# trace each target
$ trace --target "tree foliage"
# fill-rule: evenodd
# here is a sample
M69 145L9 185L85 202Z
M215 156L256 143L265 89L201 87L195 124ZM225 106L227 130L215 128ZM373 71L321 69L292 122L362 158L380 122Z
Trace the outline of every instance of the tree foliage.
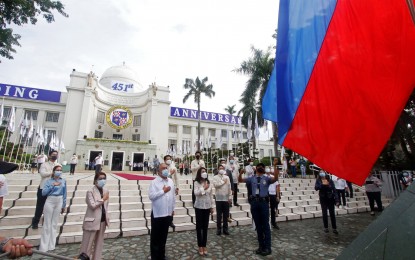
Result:
M237 111L235 109L236 104L235 106L235 104L231 106L229 104L224 110L231 115L235 114Z
M211 84L207 84L208 80L208 77L203 78L205 79L200 80L198 76L195 80L187 78L185 80L184 89L188 90L188 93L184 96L183 101L183 103L187 103L186 102L192 95L194 98L194 102L197 104L198 108L198 142L197 147L199 151L200 149L200 108L201 98L202 94L210 98L214 97L215 95L215 91L213 91L213 85Z
M13 29L9 28L13 24L20 26L30 23L34 25L38 22L38 16L42 16L48 23L54 22L54 16L52 12L56 10L59 13L65 17L69 17L64 11L64 6L60 1L42 0L0 0L0 55L8 59L13 59L12 53L17 53L13 46L21 46L19 42L21 35L13 33Z
M415 99L415 89L414 89L396 125L393 133L390 139L384 148L375 166L377 168L391 170L401 170L408 169L415 170Z
M266 90L267 85L273 69L274 63L274 58L271 52L272 48L270 47L264 51L251 46L252 55L247 60L242 62L239 68L235 69L234 72L240 73L248 76L249 77L244 90L239 101L241 102L243 106L237 115L242 115L242 124L247 128L249 116L251 116L251 125L254 129L255 121L255 115L257 112L258 118L258 125L261 126L264 124L264 120L262 116L262 100ZM274 139L274 144L275 152L277 152L276 147L277 140Z

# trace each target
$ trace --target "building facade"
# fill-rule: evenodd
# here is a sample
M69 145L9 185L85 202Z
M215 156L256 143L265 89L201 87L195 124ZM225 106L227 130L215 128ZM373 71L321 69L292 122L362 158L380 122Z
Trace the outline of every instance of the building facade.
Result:
M125 65L111 67L106 70L100 79L92 72L87 73L72 71L67 92L61 92L4 84L0 84L0 95L3 99L4 109L3 126L7 126L10 120L12 108L16 109L14 117L16 130L8 136L9 142L22 143L26 153L35 154L41 150L42 145L39 141L41 134L44 140L43 147L51 147L60 151L60 162L68 161L75 153L78 157L78 169L84 168L84 161L92 161L100 152L104 159L104 169L116 171L129 170L131 165L142 162L157 155L161 157L167 153L173 153L180 157L183 154L193 154L196 150L198 116L196 110L170 106L169 87L159 86L154 83L147 87L141 85L135 72ZM235 149L238 143L247 141L246 130L240 127L240 117L212 112L201 111L200 115L201 121L201 147L206 148L229 150ZM274 154L272 142L259 141L259 155L266 156ZM29 139L29 131L34 132Z

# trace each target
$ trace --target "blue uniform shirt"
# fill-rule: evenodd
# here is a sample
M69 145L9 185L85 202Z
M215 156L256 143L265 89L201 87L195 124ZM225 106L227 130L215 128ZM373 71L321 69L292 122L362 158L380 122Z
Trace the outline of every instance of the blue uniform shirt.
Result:
M53 179L55 178L51 178L47 180L42 191L42 195L45 196L63 196L63 199L62 208L65 208L66 206L66 183L64 179L60 178L57 180ZM53 183L55 182L59 182L62 184L58 186L54 186Z
M269 186L272 182L272 178L264 174L261 177L254 175L246 179L246 185L251 188L251 195L254 196L264 197L268 197L268 190ZM259 179L259 194L257 194L258 182L258 177Z

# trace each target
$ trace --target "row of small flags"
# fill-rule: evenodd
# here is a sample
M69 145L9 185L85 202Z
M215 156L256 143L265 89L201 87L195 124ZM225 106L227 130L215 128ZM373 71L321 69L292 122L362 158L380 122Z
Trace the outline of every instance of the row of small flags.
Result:
M48 141L44 138L48 136L48 129L44 128L38 125L36 130L35 130L32 117L29 122L26 114L25 118L22 117L19 124L20 132L21 137L23 138L27 136L27 140L28 139L32 138L35 133L35 143L40 144L44 144ZM49 148L56 150L63 150L65 149L63 141L58 140L59 139L54 132L50 137ZM13 104L11 110L10 115L7 126L8 131L15 133L16 129L15 109ZM2 123L4 116L4 103L2 103L0 111L0 123Z

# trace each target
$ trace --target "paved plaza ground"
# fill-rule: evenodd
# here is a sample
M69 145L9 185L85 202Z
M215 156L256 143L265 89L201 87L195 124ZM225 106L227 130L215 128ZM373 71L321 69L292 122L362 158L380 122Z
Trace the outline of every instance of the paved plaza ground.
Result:
M258 256L254 252L258 245L256 238L256 233L251 226L231 227L229 236L217 236L214 229L209 229L208 242L209 256L200 257L197 252L196 232L192 231L169 233L166 249L168 259L297 259L335 259L340 253L345 248L376 218L365 213L337 216L339 236L331 232L327 234L323 232L322 218L283 222L279 223L280 230L272 230L272 255L266 257ZM104 259L149 259L150 239L149 235L105 240L103 253ZM80 247L80 243L59 245L51 252L69 257L75 257ZM37 255L23 259L50 259Z

